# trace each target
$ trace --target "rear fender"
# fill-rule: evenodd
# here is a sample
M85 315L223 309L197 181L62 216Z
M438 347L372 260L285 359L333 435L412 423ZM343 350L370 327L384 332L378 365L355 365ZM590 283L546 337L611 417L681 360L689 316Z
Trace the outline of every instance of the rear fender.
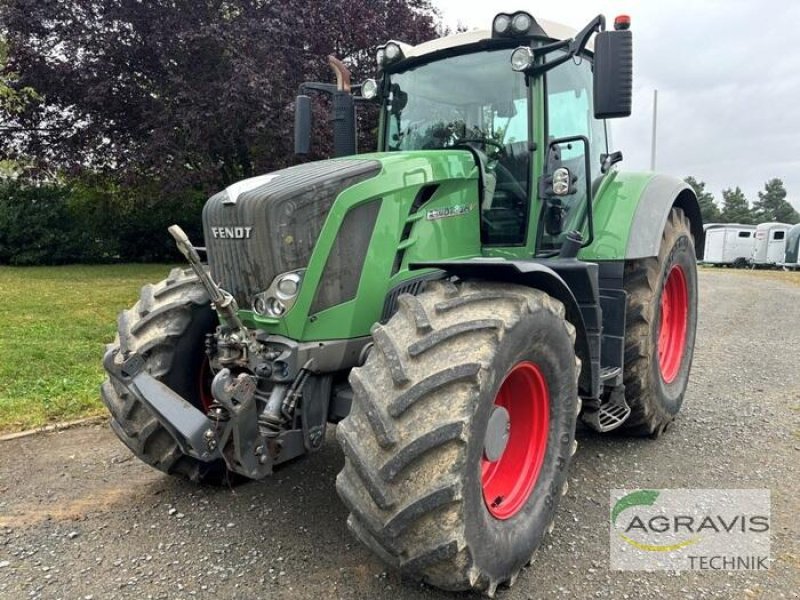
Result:
M694 191L683 181L675 177L655 174L615 171L606 176L599 188L593 207L595 235L593 243L579 253L579 258L586 261L629 260L658 256L662 235L672 207L681 208L689 219L698 258L702 258L704 247L704 235L700 208Z

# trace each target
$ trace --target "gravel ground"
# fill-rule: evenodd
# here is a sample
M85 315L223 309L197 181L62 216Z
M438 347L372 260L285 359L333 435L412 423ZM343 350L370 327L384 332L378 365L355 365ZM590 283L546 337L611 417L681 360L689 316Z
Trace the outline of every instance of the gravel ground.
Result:
M498 591L501 599L602 598L800 598L800 489L797 466L800 461L800 372L796 361L800 338L800 286L764 278L756 273L704 270L701 274L701 314L692 380L682 415L659 441L643 441L579 432L580 447L570 477L570 489L559 510L554 533L512 589ZM273 478L231 489L204 489L163 476L135 460L104 425L0 442L0 598L60 598L69 599L144 598L453 598L464 597L401 581L352 539L345 528L346 512L335 494L334 479L344 459L331 435L323 452L283 468ZM767 572L619 572L608 569L608 517L609 489L641 487L770 488L772 492L772 568Z

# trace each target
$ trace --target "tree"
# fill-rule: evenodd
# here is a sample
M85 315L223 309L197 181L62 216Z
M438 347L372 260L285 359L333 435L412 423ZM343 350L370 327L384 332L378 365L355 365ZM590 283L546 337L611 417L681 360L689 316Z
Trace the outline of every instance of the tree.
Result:
M758 200L754 202L753 209L757 222L769 222L773 221L794 224L800 222L800 215L785 198L787 194L782 180L778 178L773 178L765 183L764 191L758 192Z
M755 223L754 216L747 200L741 189L738 186L734 189L729 188L722 191L723 202L723 206L720 217L721 222L730 223L751 224Z
M720 218L720 211L714 199L713 195L705 190L706 182L699 181L692 176L687 176L684 180L694 191L697 197L701 212L703 223L719 222Z
M35 159L35 166L73 173L104 173L121 182L156 182L158 189L204 188L209 191L245 177L286 166L292 159L293 100L301 81L332 81L325 57L332 53L350 65L356 79L375 74L375 46L393 38L414 44L436 37L438 14L427 0L353 0L345 8L336 0L296 0L287 3L268 0L150 0L146 2L103 0L68 2L33 0L6 0L0 4L0 15L9 57L1 72L11 89L36 91L14 114L0 107L4 135L0 137L0 158ZM326 147L323 143L317 156L324 155Z

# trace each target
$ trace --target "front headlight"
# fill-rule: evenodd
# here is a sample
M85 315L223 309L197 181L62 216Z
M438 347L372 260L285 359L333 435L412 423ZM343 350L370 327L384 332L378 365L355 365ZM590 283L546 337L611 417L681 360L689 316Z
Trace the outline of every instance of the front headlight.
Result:
M268 289L254 296L252 302L253 311L262 316L275 318L283 316L294 304L301 287L305 269L302 269L281 274L275 277Z

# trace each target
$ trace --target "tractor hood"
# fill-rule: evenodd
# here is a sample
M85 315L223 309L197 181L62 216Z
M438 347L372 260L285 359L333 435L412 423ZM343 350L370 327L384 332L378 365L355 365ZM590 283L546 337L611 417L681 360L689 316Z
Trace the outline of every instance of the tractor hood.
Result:
M400 243L408 214L421 207L413 203L422 188L437 187L448 181L448 191L469 186L471 195L477 198L477 168L470 153L462 150L379 153L302 164L234 184L209 199L203 210L203 225L208 258L213 277L236 298L241 309L251 310L255 295L267 291L277 275L309 267L321 239L334 239L334 244L318 252L332 255L319 258L325 272L322 288L313 300L312 313L349 300L355 293L381 207L387 208L380 245L390 258L385 276L389 278L396 246ZM308 290L314 277L305 276L304 293L312 293Z

